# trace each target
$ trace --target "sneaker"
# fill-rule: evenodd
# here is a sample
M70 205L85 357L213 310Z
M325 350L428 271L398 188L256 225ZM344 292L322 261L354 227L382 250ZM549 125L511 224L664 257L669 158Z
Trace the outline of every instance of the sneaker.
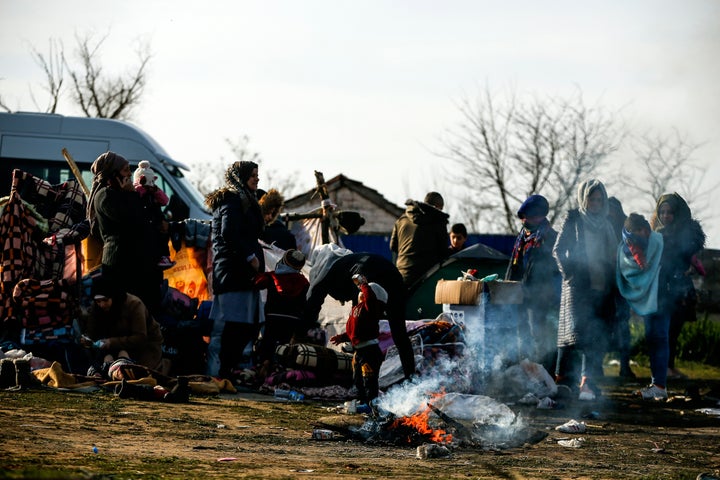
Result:
M540 400L534 393L528 393L518 400L518 403L525 405L537 405Z
M643 400L667 401L668 397L667 390L653 384L636 392L642 397Z
M562 425L555 427L555 431L556 430L563 433L586 433L586 424L583 422L579 422L573 419L569 420L569 421Z
M552 399L549 397L544 397L537 402L537 408L540 409L553 409L557 407L557 403Z
M596 399L596 395L594 391L589 387L586 385L584 385L580 387L578 398L578 399L582 401L593 401Z
M585 441L585 437L578 437L580 438L575 438L568 440L560 440L559 439L558 444L564 447L575 448L581 448Z
M163 269L167 269L172 267L177 263L173 261L167 256L162 256L157 265L159 267Z

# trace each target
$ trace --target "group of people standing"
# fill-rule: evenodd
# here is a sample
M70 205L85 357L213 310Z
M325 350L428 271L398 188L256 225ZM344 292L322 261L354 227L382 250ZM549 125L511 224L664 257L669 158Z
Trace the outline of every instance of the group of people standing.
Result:
M694 287L688 274L695 255L705 246L705 234L683 198L675 193L661 196L649 221L635 212L626 217L618 200L608 197L604 184L594 178L578 185L577 207L566 212L556 231L548 220L549 203L541 194L528 197L516 213L523 224L514 245L504 279L522 282L525 294L522 312L527 331L521 334L524 352L555 373L557 383L575 387L580 400L593 400L599 392L595 379L602 374L602 360L612 338L621 354L621 374L630 376L628 319L631 310L644 319L653 383L639 392L646 400L667 398L668 369L674 369L678 335L683 323L694 315ZM208 374L229 377L246 348L257 339L261 316L267 321L262 360L268 362L276 345L315 326L325 295L387 315L407 378L416 371L404 320L407 293L428 269L462 247L468 232L461 223L446 231L449 215L443 212L444 200L438 192L430 192L422 202L409 200L404 214L396 222L390 240L394 263L377 254L347 254L334 261L312 287L300 272L306 259L289 241L286 255L267 273L260 239L285 233L275 222L283 198L276 193L258 199L258 164L239 160L226 169L225 185L208 195L205 201L212 212L213 300L210 316L213 322L208 349ZM114 337L92 339L99 348L129 351L152 368L159 368L161 335L153 316L159 305L162 270L168 261L165 252L148 245L158 245L157 236L162 233L162 218L151 207L164 199L147 179L133 186L129 164L121 155L106 151L93 164L94 180L87 211L92 232L103 241L102 269L104 280L94 296L96 317L112 313L121 318L126 310L137 316L138 298L145 305L140 320L120 322L130 331L116 332ZM362 336L375 331L358 328L353 319L368 317L361 308L351 315L352 332L367 332L354 339L340 335L333 341L351 340L365 349L357 384L377 396L377 345ZM269 290L264 312L259 292ZM93 325L89 332L108 331Z
M523 204L517 213L523 224L514 246L506 278L523 282L525 294L524 308L529 336L536 339L531 354L555 374L556 382L576 389L579 400L594 400L600 391L595 380L603 374L602 363L606 351L617 349L621 354L621 375L630 376L628 319L631 310L643 318L650 359L651 385L637 392L645 399L667 399L668 370L674 368L678 336L683 323L694 316L694 287L689 274L694 256L705 246L705 234L682 197L676 193L661 195L649 222L641 215L633 213L626 217L616 199L609 198L602 182L593 178L580 184L577 193L577 207L565 213L556 232L546 219L550 207L544 196L532 195ZM617 215L619 205L621 228L616 216L611 216L611 204ZM552 348L547 339L557 339L557 349ZM613 348L609 343L612 338L616 344Z

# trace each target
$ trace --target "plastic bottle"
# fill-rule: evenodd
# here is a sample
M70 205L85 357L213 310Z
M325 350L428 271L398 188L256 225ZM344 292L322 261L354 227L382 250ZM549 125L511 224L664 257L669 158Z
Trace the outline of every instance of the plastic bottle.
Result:
M291 391L289 390L276 388L274 391L274 396L277 398L282 398L286 399L289 398Z
M288 397L291 401L298 402L303 402L305 397L304 398L304 394L301 393L293 390L291 390Z
M296 402L300 402L304 401L304 394L301 393L294 390L277 389L277 387L274 392L274 396L277 398L281 398Z

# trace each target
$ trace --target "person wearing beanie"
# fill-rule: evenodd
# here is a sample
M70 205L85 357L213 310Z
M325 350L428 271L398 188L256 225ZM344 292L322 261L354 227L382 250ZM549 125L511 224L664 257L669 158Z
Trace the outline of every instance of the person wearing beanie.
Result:
M144 210L138 193L133 186L129 162L118 154L110 151L102 154L92 164L91 170L94 175L87 212L91 233L102 245L102 274L120 290L124 290L139 297L152 313L157 313L159 309L162 278L162 272L157 266L157 258L153 256L151 247L155 238L149 223L145 221Z
M143 206L145 220L150 224L150 228L154 235L155 241L147 247L153 249L152 255L157 259L158 268L166 269L176 265L170 258L169 243L169 224L161 208L168 205L169 199L166 193L156 185L157 176L151 166L150 162L144 159L138 163L138 167L133 174L133 184L140 197Z
M265 224L256 194L259 180L257 163L250 161L236 161L225 172L225 185L206 196L206 204L213 214L211 227L213 260L212 283L214 297L210 314L213 324L208 347L207 375L229 378L241 359L245 348L257 338L261 314L260 292L254 287L256 274L265 270L263 251L258 241L263 231Z
M505 280L509 280L522 282L523 292L523 302L520 310L523 316L519 323L519 338L521 345L521 353L533 361L542 364L548 372L554 372L556 352L556 321L559 304L560 282L560 274L552 252L557 234L548 221L549 203L545 197L536 194L528 197L516 212L522 225L514 244L505 276Z
M403 277L406 288L411 289L416 283L427 271L446 257L448 245L448 238L447 227L449 215L443 212L444 204L443 196L436 192L429 192L425 197L425 201L406 200L406 211L396 220L391 234L390 249L394 257L395 264Z
M126 354L133 362L166 374L162 354L163 337L160 327L140 298L127 292L104 277L95 278L91 288L93 303L84 322L83 335L80 341L82 345L105 357L105 363Z
M344 333L333 336L330 340L334 345L339 345L345 342L350 342L354 353L352 361L353 377L354 384L358 391L359 400L367 405L379 395L379 372L383 359L383 354L379 345L379 321L387 317L386 311L388 298L387 291L377 283L370 282L361 274L354 274L353 279L359 290L357 302L353 307L346 324L346 329Z
M272 370L274 355L277 346L288 343L306 336L307 332L313 325L304 323L303 319L309 283L302 270L305 264L305 255L299 250L292 249L286 251L282 257L277 263L273 271L259 273L255 278L255 287L259 290L267 290L267 296L265 304L265 322L258 350L258 358L260 365L259 373L263 377L267 376Z

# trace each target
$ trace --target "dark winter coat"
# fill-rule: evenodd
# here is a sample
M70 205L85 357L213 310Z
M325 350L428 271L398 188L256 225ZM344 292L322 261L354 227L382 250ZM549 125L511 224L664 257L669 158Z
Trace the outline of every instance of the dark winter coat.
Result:
M415 282L432 267L444 259L447 255L448 243L447 227L449 215L426 203L408 200L405 213L395 222L390 241L390 248L396 257L396 265L402 276L407 287L411 288Z
M694 300L694 286L691 279L687 274L691 266L691 259L704 248L706 236L699 222L691 217L691 212L686 202L678 194L666 194L659 199L656 210L650 222L653 230L662 234L664 244L661 262L659 292L660 308L671 312L689 296ZM664 226L658 219L657 212L663 202L668 202L673 206L674 218L672 225Z
M214 294L218 294L236 291L253 290L256 271L252 267L248 259L255 255L260 263L259 272L264 271L264 255L258 240L264 228L264 220L255 196L245 191L240 191L229 188L222 188L208 195L206 202L213 212L212 227L212 245L213 259L212 286Z
M587 252L585 240L585 228L578 210L574 209L569 211L563 219L553 250L553 255L557 262L562 278L561 298L558 325L558 346L575 345L578 341L578 328L587 322L589 300L591 280L588 271L588 255L596 252ZM615 255L617 244L604 245L608 254L602 263L605 271L604 275L608 283L606 316L608 321L614 316L614 307L615 297L613 288L615 277ZM605 236L611 240L616 238L611 225L608 220ZM586 337L583 341L591 340ZM602 332L593 332L598 335Z
M560 283L561 279L557 263L553 255L553 248L558 234L547 222L542 228L542 242L540 246L528 250L523 257L521 253L516 255L519 241L516 241L506 273L505 280L522 281L525 299L525 303L535 303L540 302L557 306L559 302ZM525 235L524 227L519 233L519 237ZM514 258L518 258L518 263L514 263Z
M297 240L287 227L280 219L277 219L266 225L264 230L260 238L266 243L272 245L272 244L284 250L297 249Z
M108 349L114 356L121 350L126 350L131 359L140 364L152 369L158 369L162 358L162 348L163 338L160 327L141 300L136 296L129 294L121 294L113 298L113 304L108 314L97 306L93 305L86 327L86 334L93 340L108 339Z

